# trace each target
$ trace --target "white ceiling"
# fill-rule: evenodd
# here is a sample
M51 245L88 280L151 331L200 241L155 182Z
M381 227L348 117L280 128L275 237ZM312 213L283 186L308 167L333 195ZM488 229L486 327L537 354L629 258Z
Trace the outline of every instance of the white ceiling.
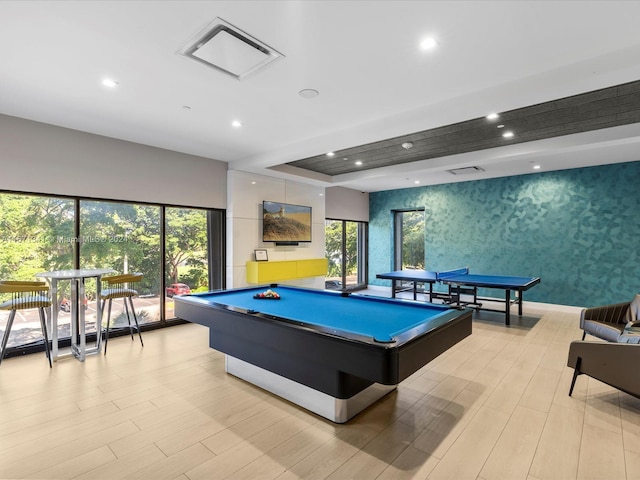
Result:
M405 1L5 1L0 1L0 113L229 162L230 168L367 191L375 191L438 183L466 180L444 172L455 167L478 165L487 170L476 178L531 173L533 161L542 165L541 171L640 160L640 123L443 158L332 177L312 175L277 166L311 156L484 116L491 111L505 111L640 79L640 1L525 1L465 2ZM239 80L182 57L177 51L218 16L285 55L261 71ZM421 51L418 43L426 35L435 35L440 45L433 51ZM318 98L304 99L297 92L308 88L320 91ZM120 85L111 91L100 84L105 76L115 79ZM235 118L245 123L241 129L230 127Z

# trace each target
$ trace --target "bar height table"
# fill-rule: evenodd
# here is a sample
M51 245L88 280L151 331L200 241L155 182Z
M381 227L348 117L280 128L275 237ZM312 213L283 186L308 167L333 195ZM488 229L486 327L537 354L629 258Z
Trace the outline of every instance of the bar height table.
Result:
M83 362L87 354L98 353L101 347L101 330L102 320L99 296L101 289L101 276L115 271L111 269L71 269L37 273L35 277L46 279L50 285L52 298L51 325L51 335L52 347L51 352L52 360L72 355ZM71 313L71 351L66 354L59 354L58 337L58 284L60 280L69 280L71 284L71 300L72 304ZM97 338L95 347L87 350L86 341L85 308L85 282L86 278L96 278L96 322Z

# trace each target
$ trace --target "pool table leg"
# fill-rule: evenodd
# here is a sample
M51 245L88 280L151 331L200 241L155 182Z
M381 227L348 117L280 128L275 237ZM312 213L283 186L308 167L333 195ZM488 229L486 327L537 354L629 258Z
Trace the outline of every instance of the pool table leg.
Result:
M225 365L226 372L266 390L330 420L336 423L344 423L392 391L396 389L397 385L383 385L376 382L348 399L339 399L304 385L232 356L226 354Z

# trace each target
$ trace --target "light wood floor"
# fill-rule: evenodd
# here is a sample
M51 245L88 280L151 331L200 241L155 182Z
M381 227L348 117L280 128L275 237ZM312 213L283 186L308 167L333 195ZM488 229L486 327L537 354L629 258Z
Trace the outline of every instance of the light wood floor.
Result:
M223 355L209 349L207 329L192 324L144 333L145 347L127 337L110 340L108 355L89 356L84 364L72 359L59 360L50 371L43 354L6 359L0 368L0 478L69 479L313 479L510 479L640 479L640 401L585 376L579 378L572 398L567 395L572 371L565 366L569 342L580 337L576 313L529 312L511 328L504 327L501 316L484 312L474 322L473 334L401 384L395 391L345 425L335 425L224 373Z

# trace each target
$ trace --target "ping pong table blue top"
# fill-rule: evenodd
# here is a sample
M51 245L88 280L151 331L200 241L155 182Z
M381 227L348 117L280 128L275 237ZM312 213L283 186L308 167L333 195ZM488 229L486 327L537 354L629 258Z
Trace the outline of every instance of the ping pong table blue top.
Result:
M493 275L469 274L468 268L459 269L439 272L424 270L404 270L375 275L380 279L401 280L419 282L428 282L433 283L437 281L444 283L455 284L460 284L479 287L526 290L541 281L538 277L511 276Z

